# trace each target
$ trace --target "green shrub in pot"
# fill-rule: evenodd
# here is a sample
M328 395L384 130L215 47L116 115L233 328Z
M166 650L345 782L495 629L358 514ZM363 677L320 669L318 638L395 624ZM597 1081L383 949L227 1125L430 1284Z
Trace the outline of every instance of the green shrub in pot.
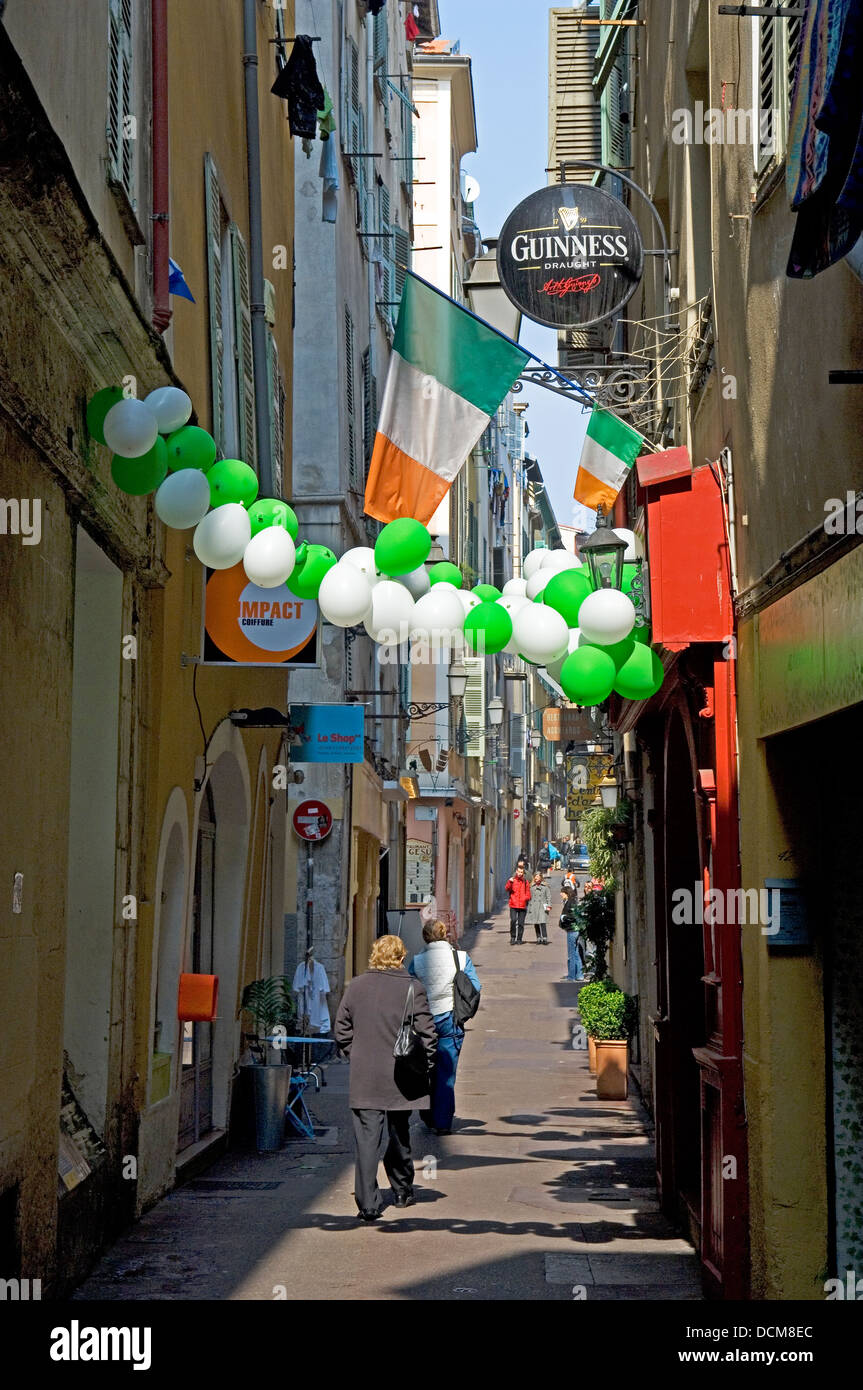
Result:
M637 1008L635 999L618 989L612 988L597 997L591 1018L590 1034L597 1042L606 1041L627 1041L634 1031L637 1023Z
M578 1001L578 1009L582 1024L587 1034L595 1037L594 1026L602 998L608 993L617 989L611 978L606 978L583 986L579 992Z

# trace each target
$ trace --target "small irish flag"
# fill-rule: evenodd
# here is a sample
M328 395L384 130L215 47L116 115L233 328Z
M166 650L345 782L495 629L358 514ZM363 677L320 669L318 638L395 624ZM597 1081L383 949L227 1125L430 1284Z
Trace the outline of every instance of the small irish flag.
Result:
M575 500L593 509L601 505L607 510L614 502L625 482L633 463L643 450L643 436L608 410L593 406L581 454L574 493Z
M365 493L365 513L384 522L407 516L427 523L531 355L415 275L407 272Z

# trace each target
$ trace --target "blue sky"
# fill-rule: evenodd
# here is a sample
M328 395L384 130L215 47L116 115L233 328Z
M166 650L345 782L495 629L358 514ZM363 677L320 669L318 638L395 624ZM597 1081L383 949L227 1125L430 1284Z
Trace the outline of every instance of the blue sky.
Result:
M465 158L463 168L478 179L481 191L474 207L483 236L497 236L507 215L521 199L545 184L548 143L547 112L548 4L543 0L439 0L443 37L461 40L461 52L471 55L478 130L478 152ZM522 396L531 403L525 418L529 426L528 452L539 460L559 523L592 526L592 514L574 503L572 493L587 417L576 404L541 388L530 388ZM556 366L556 340L554 332L523 318L520 342L548 362Z

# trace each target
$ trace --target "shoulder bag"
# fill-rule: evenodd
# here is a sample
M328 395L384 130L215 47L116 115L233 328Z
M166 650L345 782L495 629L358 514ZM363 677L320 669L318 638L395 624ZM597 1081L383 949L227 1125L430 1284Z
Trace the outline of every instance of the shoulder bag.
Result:
M453 955L456 968L456 972L453 983L453 1020L455 1025L461 1027L476 1014L480 1001L480 992L460 965L457 951L453 948Z
M414 987L411 983L406 997L401 1024L393 1046L393 1055L397 1062L419 1075L426 1076L428 1072L428 1064L425 1046L414 1024ZM406 1016L410 1005L410 1019Z

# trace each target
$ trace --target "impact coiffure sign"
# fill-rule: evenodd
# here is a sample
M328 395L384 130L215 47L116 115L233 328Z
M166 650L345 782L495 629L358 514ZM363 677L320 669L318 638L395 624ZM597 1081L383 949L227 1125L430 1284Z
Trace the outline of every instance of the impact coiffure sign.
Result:
M509 298L528 317L541 324L560 329L586 327L612 316L628 302L643 275L644 249L638 228L628 208L618 199L590 184L552 185L528 196L509 214L501 233L497 251L499 280Z

